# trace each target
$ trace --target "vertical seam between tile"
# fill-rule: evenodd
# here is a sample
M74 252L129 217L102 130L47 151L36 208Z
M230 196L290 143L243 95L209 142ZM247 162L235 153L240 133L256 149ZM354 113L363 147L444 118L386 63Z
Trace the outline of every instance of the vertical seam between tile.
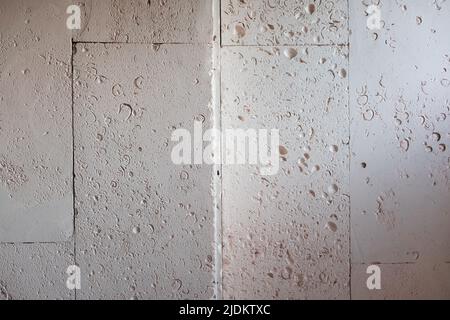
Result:
M75 187L75 136L74 115L75 117L74 108L74 53L76 48L76 44L74 43L72 37L71 42L71 97L72 129L72 189L73 221L73 254L74 264L77 265L76 254L76 208ZM74 291L74 297L77 301L77 288Z

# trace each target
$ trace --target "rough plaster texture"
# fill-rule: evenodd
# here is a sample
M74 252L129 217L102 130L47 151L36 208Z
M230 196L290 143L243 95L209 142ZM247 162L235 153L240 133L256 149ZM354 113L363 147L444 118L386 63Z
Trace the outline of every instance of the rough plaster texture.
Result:
M348 67L346 47L238 47L222 49L222 106L223 128L276 128L280 130L280 150L283 149L279 173L273 176L261 176L257 167L235 166L225 166L223 170L223 228L224 240L223 273L224 297L241 299L256 298L349 298L349 262L349 199L348 194L349 146L348 107L346 71ZM293 50L298 54L292 60L288 54Z
M101 0L79 1L82 11L82 29L76 32L75 37L76 41L109 42L169 43L209 43L212 39L212 0L207 0Z
M0 201L0 242L11 242L61 241L69 239L73 231L72 166L71 100L70 34L65 27L65 16L60 14L65 11L67 1L47 1L42 5L38 1L26 0L15 1L8 0L0 2Z
M224 45L290 45L313 44L346 44L348 40L348 0L310 0L291 1L271 0L221 0L222 11L221 20Z
M424 261L436 263L450 261L450 161L449 147L450 129L450 43L443 34L450 29L450 3L439 1L380 1L383 29L371 31L365 27L367 22L366 7L362 1L353 1L351 5L351 32L350 77L352 157L351 169L352 229L352 262L364 263L377 262L394 263Z
M368 275L366 274L367 264L352 264L352 298L360 300L398 300L411 299L415 300L420 299L449 299L450 295L450 263L420 263L394 264L383 264L379 265L382 271L381 286L383 290L368 290L366 284Z
M76 239L77 261L86 276L83 289L78 294L81 299L96 298L209 298L213 296L214 218L211 186L212 178L212 166L191 165L181 166L173 164L170 155L175 142L170 139L172 131L177 128L193 129L193 120L202 120L205 127L210 127L211 111L211 51L208 46L178 45L122 45L78 44L76 48L74 84L76 179Z

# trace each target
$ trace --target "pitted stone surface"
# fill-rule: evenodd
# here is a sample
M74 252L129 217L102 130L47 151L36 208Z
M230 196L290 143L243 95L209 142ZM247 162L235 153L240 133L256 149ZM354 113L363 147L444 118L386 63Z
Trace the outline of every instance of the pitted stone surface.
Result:
M349 298L349 199L348 195L349 143L347 90L348 82L346 75L348 64L347 47L239 47L222 49L222 104L224 128L271 128L280 130L280 171L272 176L262 176L257 166L223 166L223 218L224 250L223 256L224 298L257 299Z
M351 171L352 225L352 263L368 263L373 261L391 263L426 261L430 263L442 263L450 260L450 186L449 182L450 170L449 154L450 122L450 41L443 41L443 33L450 28L450 3L439 1L378 1L382 20L382 30L370 30L366 27L368 6L359 0L351 3L352 24L350 78L352 156Z
M75 293L66 288L67 267L76 263L81 267L81 289L76 292L77 299L155 299L215 298L221 291L217 281L221 270L214 262L223 261L223 297L239 299L448 299L450 295L450 214L449 210L450 64L450 2L446 0L295 0L80 0L0 0L0 299L75 299ZM193 130L194 119L202 121L204 130L219 122L223 128L280 129L280 170L273 176L262 175L261 166L225 164L222 169L204 165L174 165L170 156L175 143L170 138L175 129ZM66 30L67 7L73 3L81 7L81 31ZM366 268L372 264L380 265L382 290L368 291ZM380 29L373 29L374 9L380 9ZM76 233L73 238L73 194L75 189ZM223 255L215 250L223 230ZM212 60L220 53L222 70ZM73 150L76 179L73 189ZM74 101L74 129L72 125L72 97ZM72 142L72 128L75 132L75 151ZM223 190L214 183L222 179ZM220 82L213 75L222 71ZM221 39L222 48L213 47Z
M34 299L38 300L45 299L58 300L62 299L69 300L74 299L74 291L68 290L66 286L67 276L66 271L68 267L74 264L73 249L73 244L69 243L53 244L48 243L44 244L0 244L0 300L23 300Z
M212 166L193 165L177 166L171 161L171 150L175 143L171 141L172 132L178 128L193 129L194 120L203 120L205 128L210 126L211 112L211 50L206 46L178 45L110 45L80 44L76 46L75 65L75 134L76 176L76 206L78 211L76 223L77 260L85 275L84 288L79 294L80 299L208 298L213 296L213 256L214 218L211 186Z
M76 41L105 42L159 43L208 43L212 41L212 0L206 0L117 0L91 0L79 2L82 13L81 30L75 32L74 37Z

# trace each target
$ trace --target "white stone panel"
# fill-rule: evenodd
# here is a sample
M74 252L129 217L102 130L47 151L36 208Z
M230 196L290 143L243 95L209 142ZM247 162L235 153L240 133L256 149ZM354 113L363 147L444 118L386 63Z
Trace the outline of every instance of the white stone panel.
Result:
M223 128L280 129L280 170L271 176L263 176L259 166L225 165L223 171L223 223L224 251L223 255L224 297L240 299L291 299L320 298L341 299L349 297L349 186L348 178L349 164L349 114L347 96L347 47L235 47L222 49L222 106Z
M212 41L212 0L206 0L117 0L91 0L80 2L82 14L82 25L81 30L75 32L74 37L76 41L109 42L156 43L208 43Z
M222 11L221 18L223 45L287 45L318 44L324 45L348 43L348 0L302 0L296 1L274 0L221 0Z

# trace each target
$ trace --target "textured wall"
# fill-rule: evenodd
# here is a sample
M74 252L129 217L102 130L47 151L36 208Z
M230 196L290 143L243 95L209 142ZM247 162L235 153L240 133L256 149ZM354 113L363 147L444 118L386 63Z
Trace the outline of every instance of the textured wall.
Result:
M230 166L224 167L223 197L224 255L223 260L224 298L280 298L284 299L349 298L349 117L348 94L347 1L308 2L246 1L222 1L222 27L224 47L222 51L222 114L224 127L275 128L280 129L280 148L283 152L279 172L273 176L261 176L256 168Z
M66 28L68 0L0 0L0 299L107 299L256 298L303 299L450 298L450 211L449 189L450 44L447 39L450 28L450 2L443 0L297 0L95 0L75 2L82 8L81 30L72 32ZM170 159L173 129L183 128L193 131L194 120L202 120L204 128L280 129L280 171L274 176L261 175L261 167L249 165L174 165ZM76 292L66 289L66 267L75 264L81 266L82 288ZM382 291L368 291L366 267L378 263L382 273ZM368 30L368 5L379 5L382 21L381 30Z
M385 297L449 297L450 283L448 274L450 258L450 160L448 147L450 135L449 113L450 109L450 42L444 39L443 32L450 29L450 3L443 1L381 1L380 5L383 29L371 31L366 28L367 18L365 13L367 6L358 1L352 1L350 6L351 26L350 80L352 156L351 164L352 254L353 271L358 274L361 268L360 264L379 262L386 277L385 286ZM377 294L356 290L354 298L384 296L383 292ZM353 287L362 287L356 275L353 279ZM400 276L399 283L390 280L403 273L410 277ZM408 289L397 289L405 282Z
M212 2L206 1L91 1L80 3L82 11L82 29L72 34L66 27L68 1L7 0L0 3L1 25L1 87L0 133L5 142L0 145L0 241L6 242L0 246L0 280L1 298L20 299L35 298L72 299L212 298L217 292L214 275L215 267L214 195L212 167L195 165L177 166L171 162L171 132L178 128L192 128L194 120L204 120L204 127L211 127L213 119L212 74ZM79 264L82 274L82 289L76 293L66 288L66 267Z
M21 0L17 1L0 1L0 243L0 299L50 298L54 299L74 297L74 292L68 291L65 285L66 268L73 263L73 244L71 240L73 231L72 144L71 116L71 34L65 27L65 10L69 1L43 1Z
M211 93L210 83L211 51L205 45L163 45L159 46L128 44L77 44L74 62L75 70L74 106L75 118L75 184L77 215L76 220L76 261L88 276L79 298L211 298L213 289L212 265L214 232L213 227L213 205L210 185L212 173L210 166L180 166L173 164L170 157L172 144L170 137L174 128L191 128L194 119L201 117L205 119L205 126L210 126L211 111L210 107Z
M225 166L223 173L224 293L226 297L241 298L348 298L349 244L348 240L349 216L348 177L349 158L348 137L348 125L347 78L338 76L340 70L347 70L347 47L228 47L222 50L222 96L223 124L227 127L254 128L274 127L280 129L280 146L285 150L279 172L272 176L262 176L257 167L245 166ZM284 53L290 50L298 51L298 55L290 60Z
M64 2L49 0L44 8L35 1L1 1L0 6L0 28L1 32L0 57L0 137L1 141L0 148L0 241L7 242L63 241L71 238L73 227L72 180L71 86L71 64L70 33L65 27L65 17L60 10L65 10Z

